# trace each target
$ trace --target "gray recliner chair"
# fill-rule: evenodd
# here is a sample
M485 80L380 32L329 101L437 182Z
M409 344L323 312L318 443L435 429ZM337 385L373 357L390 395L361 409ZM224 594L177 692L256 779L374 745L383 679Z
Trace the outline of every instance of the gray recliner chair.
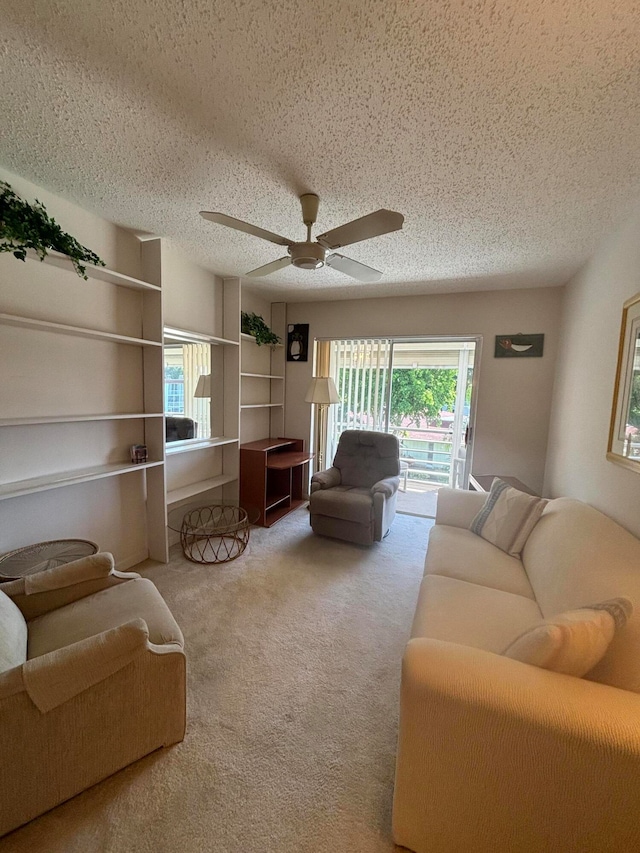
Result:
M347 430L341 434L332 467L313 475L311 482L310 511L310 523L315 533L366 545L382 540L389 530L395 515L400 468L398 439L392 434L360 430Z

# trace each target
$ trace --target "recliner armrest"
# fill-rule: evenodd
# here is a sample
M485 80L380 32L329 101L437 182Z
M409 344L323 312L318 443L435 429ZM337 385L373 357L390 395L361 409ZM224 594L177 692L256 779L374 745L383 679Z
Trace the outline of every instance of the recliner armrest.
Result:
M316 473L312 476L311 483L311 493L320 489L328 489L341 484L341 473L339 469L333 466L318 473Z
M400 479L399 475L390 477L384 478L374 484L371 488L372 494L381 493L387 498L391 497L398 491Z

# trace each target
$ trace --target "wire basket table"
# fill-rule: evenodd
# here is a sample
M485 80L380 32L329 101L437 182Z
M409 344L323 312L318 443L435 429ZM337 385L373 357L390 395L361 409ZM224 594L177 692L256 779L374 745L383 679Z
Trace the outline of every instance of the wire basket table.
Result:
M79 539L62 539L38 543L17 549L0 556L0 581L12 580L43 571L98 553L98 545L92 541Z
M185 513L180 530L180 540L184 556L192 562L204 564L214 564L234 560L243 553L249 540L250 523L247 511L241 507L230 505L209 505L195 508Z

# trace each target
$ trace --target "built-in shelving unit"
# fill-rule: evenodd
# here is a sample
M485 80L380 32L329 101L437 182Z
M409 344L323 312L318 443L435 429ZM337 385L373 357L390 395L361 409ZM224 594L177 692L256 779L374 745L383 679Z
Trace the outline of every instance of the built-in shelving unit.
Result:
M194 310L187 318L200 330L186 329L184 319L178 328L170 323L164 326L165 343L204 344L211 346L211 396L210 423L213 436L166 443L167 485L166 504L172 518L177 519L192 506L208 503L237 503L239 490L240 381L240 279L235 279L216 280L211 293L211 305L217 306L211 321L211 310L199 312L194 300ZM177 541L177 521L169 529L169 543ZM207 325L207 316L211 327L206 332L200 331ZM182 286L189 287L189 282L182 282Z
M7 531L15 519L50 511L55 500L54 523L48 528L36 524L15 546L54 537L59 527L66 534L85 535L94 527L86 520L108 506L113 518L94 526L109 539L131 543L122 563L132 565L147 556L165 562L175 533L166 523L170 509L178 517L193 504L240 502L240 442L284 433L285 348L256 345L254 337L240 333L241 279L217 279L188 260L177 261L164 241L154 237L137 243L130 234L117 233L117 257L127 258L133 269L140 263L141 278L86 263L86 282L79 278L69 258L51 251L42 262L33 251L22 266L7 255L0 257L0 328L4 345L15 348L15 364L21 367L9 378L7 400L0 419L0 493ZM166 442L163 345L174 340L211 346L211 438ZM270 489L263 519L272 523L297 505L303 461L287 461L283 452L279 465L263 470ZM286 331L284 302L271 305L270 327L284 340ZM131 463L128 450L134 444L146 445L149 462ZM111 541L100 541L100 548L113 549ZM57 523L58 508L66 527ZM64 489L62 501L52 493Z
M17 262L3 257L2 268L10 310L0 313L0 325L14 329L7 344L13 347L23 372L19 378L29 393L19 393L15 377L10 377L7 416L0 420L3 429L0 500L22 499L30 495L126 475L144 478L137 493L145 497L147 554L155 559L166 560L162 383L162 294L160 285L98 266L86 265L87 282L80 281L69 258L51 251L42 264L58 270L38 270L39 258L31 251L25 268L4 265ZM129 458L130 444L146 445L149 462L134 464ZM78 322L98 315L111 330L95 328L92 322ZM106 405L114 411L92 411L91 402ZM53 301L46 290L56 286L58 299ZM101 391L107 374L112 384L106 393ZM24 411L24 415L15 410L18 399ZM80 411L83 399L88 402L87 411ZM59 322L67 315L76 322ZM44 304L49 316L41 316Z
M243 333L241 337L241 438L243 443L256 440L266 435L279 435L284 431L284 390L285 352L283 343L274 346L264 345L258 346L254 337ZM283 341L285 336L285 303L275 303L271 305L270 327Z

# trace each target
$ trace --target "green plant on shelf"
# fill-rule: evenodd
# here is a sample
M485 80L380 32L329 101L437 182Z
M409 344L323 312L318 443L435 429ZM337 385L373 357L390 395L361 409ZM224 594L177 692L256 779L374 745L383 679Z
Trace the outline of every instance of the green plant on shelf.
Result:
M20 198L8 183L0 181L0 252L10 252L20 260L25 261L29 249L34 250L42 262L50 250L55 250L69 257L78 275L87 280L85 262L98 266L106 266L103 260L96 254L79 243L74 237L63 231L53 218L49 216L44 205L36 199L33 205Z
M281 340L267 325L262 316L256 314L251 312L243 312L241 314L241 327L242 333L250 335L255 338L256 344L259 346L265 344L272 346L279 344Z

